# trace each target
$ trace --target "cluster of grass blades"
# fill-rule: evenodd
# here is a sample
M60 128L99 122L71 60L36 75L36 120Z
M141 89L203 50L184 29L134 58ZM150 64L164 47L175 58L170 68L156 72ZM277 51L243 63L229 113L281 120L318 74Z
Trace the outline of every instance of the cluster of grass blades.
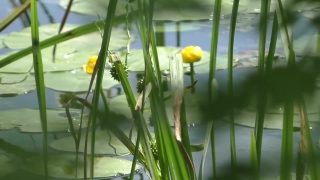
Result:
M205 167L206 156L209 145L211 145L212 155L213 179L218 179L216 164L214 121L210 120L207 125L207 129L204 144L200 145L191 145L186 120L185 102L184 93L193 89L196 85L193 70L193 66L191 62L191 85L186 89L183 80L183 57L174 55L169 57L170 67L171 90L172 106L174 114L174 131L170 126L164 102L169 98L164 96L163 77L159 64L156 39L153 27L153 18L154 0L136 0L130 3L134 3L138 10L132 10L128 0L126 15L116 17L115 12L118 0L109 1L107 12L105 19L76 28L67 32L61 33L73 2L70 0L57 35L43 41L39 43L37 0L29 0L0 22L0 31L6 27L30 7L31 14L32 46L24 49L5 58L0 61L0 68L12 63L33 52L36 85L43 133L43 149L45 178L49 179L48 168L46 102L41 55L41 49L58 44L64 41L102 29L102 44L94 68L91 73L91 81L85 98L74 97L66 106L66 113L69 119L70 129L75 142L78 160L79 147L81 132L76 132L73 125L69 107L72 101L77 101L90 110L88 124L85 138L84 161L84 167L90 164L89 176L86 170L83 171L84 178L94 179L94 172L95 136L98 120L126 146L133 157L130 179L134 179L136 162L142 163L149 177L156 180L165 179L179 180L183 179L202 180ZM294 107L297 107L301 123L301 136L296 174L296 179L303 179L306 173L305 169L309 169L309 175L312 180L320 180L320 175L310 132L309 122L302 91L297 91L295 95L288 98L284 98L282 102L284 106L280 174L280 180L286 180L293 179L291 172L293 164L293 121ZM258 76L268 78L273 72L273 61L278 33L280 32L287 61L287 69L291 70L296 68L296 62L290 22L283 1L279 0L261 0L259 35L259 51ZM127 63L131 59L121 59L108 49L113 25L124 23L128 26L129 21L135 25L140 37L143 53L145 70L143 75L144 79L140 83L141 92L139 98L135 98L133 90L129 83L127 69ZM107 62L111 64L112 76L120 82L125 94L132 116L132 127L136 129L138 134L135 142L123 132L112 119L112 113L109 108L107 99L102 87L103 73ZM228 55L228 105L227 114L230 120L230 152L232 172L232 179L239 179L238 166L236 152L236 143L234 117L234 97L233 80L233 52L239 0L234 0L230 24ZM250 159L253 179L261 179L260 172L264 118L266 112L267 98L270 94L267 88L258 88L256 124L251 136ZM209 104L214 104L218 98L218 85L215 74L222 0L215 0L213 11L212 31L208 88L208 95ZM150 110L153 114L154 136L150 132L143 115L145 103L150 100ZM275 3L276 8L274 14L268 54L266 57L268 22L271 3ZM203 154L198 175L193 161L192 152L203 150ZM87 147L89 134L91 132L90 163L87 163L88 152ZM94 85L95 89L92 102L88 101L89 91ZM98 109L99 99L103 99L104 111ZM126 51L129 52L129 40ZM55 56L55 47L53 53L53 60ZM130 34L127 27L129 39Z

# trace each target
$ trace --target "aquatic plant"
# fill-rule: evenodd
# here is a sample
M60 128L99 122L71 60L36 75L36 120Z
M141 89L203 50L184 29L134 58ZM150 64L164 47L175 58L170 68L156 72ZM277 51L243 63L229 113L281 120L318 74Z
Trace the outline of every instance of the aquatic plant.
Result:
M18 79L27 84L23 92L32 91L35 87L38 97L39 113L25 109L17 110L21 113L34 113L39 124L43 135L43 158L35 157L27 160L37 162L42 161L44 166L39 167L39 163L23 167L27 171L42 174L47 179L51 176L55 177L88 178L88 172L91 179L108 175L97 174L97 170L107 158L95 157L96 154L122 154L129 153L134 156L131 165L130 180L140 166L137 162L143 166L151 179L203 179L204 165L208 148L211 142L213 178L218 179L216 164L216 147L214 126L216 118L227 117L230 122L230 136L231 178L239 179L239 166L236 149L235 123L241 120L241 115L250 112L254 122L254 129L250 137L250 152L251 174L254 179L260 179L262 147L264 127L268 126L265 120L279 118L283 120L275 127L282 129L280 180L292 179L293 137L294 126L300 126L301 136L296 174L296 179L303 179L308 174L312 180L320 179L318 164L310 133L309 116L305 102L305 93L313 93L319 66L316 61L312 66L298 63L291 28L293 21L290 17L300 1L294 1L292 7L286 6L282 0L254 2L249 10L243 7L243 1L224 2L220 0L210 1L190 1L192 8L184 6L185 1L175 1L169 9L165 11L164 4L169 2L138 0L132 1L104 1L103 6L95 7L103 1L90 2L79 1L73 5L80 7L79 13L87 13L92 8L83 8L92 4L101 15L105 15L104 19L90 24L78 26L64 26L64 23L58 24L59 30L57 35L50 33L43 37L39 37L42 28L38 25L37 0L28 0L0 23L0 29L4 28L31 5L31 29L23 31L23 37L32 39L31 44L15 44L16 38L14 34L2 38L5 45L10 48L22 50L8 54L0 60L0 72L5 74L1 76L1 89L6 89L6 81L14 82ZM259 7L259 20L258 71L251 76L245 84L245 92L239 99L235 98L234 77L234 67L239 64L234 60L234 44L237 26L237 19L240 12L254 12ZM160 47L161 41L156 35L153 25L154 21L167 20L176 21L178 27L181 20L190 20L207 18L213 9L213 15L210 52L205 52L198 46L188 46L179 53L179 47ZM69 125L71 137L56 141L50 145L58 150L61 143L70 145L70 139L74 140L74 146L68 146L68 151L75 151L75 156L52 157L48 155L48 132L61 129L61 127L50 126L52 110L46 108L46 87L60 91L75 92L87 92L86 98L74 97L65 106L66 121ZM204 144L191 145L188 132L188 125L205 116L209 119ZM219 59L217 54L220 20L221 14L228 15L229 39L227 59ZM208 94L204 97L194 93L197 85L194 75L196 66L207 66L209 61ZM228 70L227 97L221 100L218 83L215 76L216 69L219 69L219 61L226 61L220 66ZM285 67L273 67L278 31L280 33L285 54ZM142 50L130 50L129 45L132 40L129 31L129 24L134 24L142 45ZM143 79L139 83L139 94L135 93L129 82L128 71L137 71L143 73ZM116 97L109 104L104 90L120 83L125 95ZM74 121L74 110L70 108L71 101L77 101L90 110L86 117L81 109L80 123ZM62 164L69 167L69 161L77 165L75 169L69 168L72 173L61 176L52 176L57 173L54 168L49 169L48 165ZM118 113L127 117L136 131L130 129L126 132L120 128L114 113ZM204 150L198 177L191 152ZM183 63L190 63L191 73L191 84L184 84ZM59 46L64 43L63 55L67 54L74 58L67 63L59 61ZM111 32L126 32L112 27L121 23L125 23L127 31L126 35L113 36ZM277 118L268 106L281 103L283 110ZM92 37L99 38L87 44L77 38L83 38L92 32L98 32ZM163 85L167 74L163 70L169 70L170 78L170 92L166 92ZM273 20L270 46L267 45L268 18ZM255 95L253 109L245 111L250 92ZM27 126L30 122L21 122L17 120L15 125L25 132ZM151 133L147 121L151 117L155 134ZM73 1L61 0L60 6L65 7ZM82 53L89 46L95 47L95 51ZM127 45L127 49L118 53L114 51ZM89 102L88 95L93 90L93 100ZM5 119L0 119L0 126L5 127ZM182 13L169 20L170 14ZM32 62L25 58L32 53ZM10 88L11 93L23 93ZM99 108L99 102L102 98L103 108ZM199 105L198 101L205 102L205 107ZM85 134L81 133L81 128L87 128ZM7 72L20 73L18 77ZM34 172L34 168L40 168L41 172ZM115 139L108 141L104 141L106 137ZM67 8L65 18L71 9ZM57 44L57 48L47 48ZM11 65L19 62L19 67ZM84 157L80 156L79 152L84 152ZM104 130L98 130L99 124ZM200 12L196 8L205 9ZM79 69L89 59L88 63ZM296 81L290 81L293 76ZM296 105L298 111L293 111ZM127 169L130 164L126 161ZM77 46L70 46L71 42ZM34 79L36 83L29 83ZM269 16L274 13L273 19ZM43 53L49 52L50 56ZM307 167L309 172L304 172ZM108 144L108 148L103 147ZM34 76L29 75L33 72Z

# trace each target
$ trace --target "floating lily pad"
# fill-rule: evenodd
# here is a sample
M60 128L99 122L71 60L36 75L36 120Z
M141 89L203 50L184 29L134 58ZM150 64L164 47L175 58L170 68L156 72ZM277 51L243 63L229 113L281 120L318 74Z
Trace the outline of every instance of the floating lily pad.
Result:
M67 47L73 49L67 53L72 53L73 50L82 51L90 51L95 50L99 52L101 45L102 40L101 35L98 31L85 35L66 41L62 43L58 44L57 49L62 49ZM13 49L20 49L25 48L31 46L31 28L27 27L20 32L14 32L10 34L4 38L4 43L8 48ZM118 28L113 28L112 30L109 47L109 50L115 50L120 48L126 46L128 37L127 38L127 33L125 30ZM60 24L47 24L49 25L40 26L39 31L40 41L44 40L53 36L57 34ZM63 32L73 29L81 25L77 25L67 24L64 27ZM50 57L53 51L49 52L47 56ZM134 40L134 36L131 36L131 40ZM48 48L52 50L52 46Z
M225 69L228 67L228 57L226 56L218 56L216 59L216 70L220 70ZM193 68L195 68L195 72L201 73L205 73L209 72L210 64L210 62L205 60L204 58L205 63L198 65ZM235 67L238 64L235 60L233 64Z
M58 48L56 52L56 57L55 62L53 62L52 55L52 50L51 48L47 48L43 50L42 51L43 72L67 71L82 67L92 55L97 55L98 53L94 53L89 51L85 52L73 52L74 50L73 48L65 47L63 48ZM34 72L34 69L32 68L33 62L33 55L31 54L20 59L1 68L0 67L0 72L11 73L28 73L31 67L31 72ZM4 55L0 56L0 59L4 58L14 53L15 52L11 52Z
M316 91L311 95L304 95L304 99L306 108L308 113L311 114L316 114L320 112L320 104L319 100L320 96L320 91ZM266 112L266 113L275 114L282 114L284 113L283 109L283 105L274 105L267 107ZM248 106L247 110L249 111L256 112L256 103L252 103L252 104ZM298 109L296 107L294 110L294 114L298 115L299 113ZM253 102L257 102L257 101L254 97L252 101ZM271 100L270 98L269 103Z
M186 113L187 121L188 125L195 124L199 124L205 121L201 118L204 116L200 113L202 112L200 107L199 104L204 101L208 99L207 98L201 95L197 94L186 93L185 96L185 101ZM126 117L130 119L132 119L132 117L125 95L121 95L116 97L110 102L110 110L118 114L124 115ZM173 107L173 103L171 98L165 102L166 109L169 120L170 125L173 126L174 124ZM148 99L145 108L144 117L146 121L149 121L149 118L151 114ZM165 92L165 97L169 95L171 94L169 92ZM136 94L135 94L136 98L140 95Z
M9 174L14 172L19 168L13 164L10 164L11 159L4 155L0 155L0 178L8 174Z
M181 54L177 54L180 52L181 48L165 46L166 47L158 46L157 49L159 62L160 70L169 70L169 57L176 55L180 55ZM129 70L131 71L135 71L139 72L144 71L145 66L144 65L143 51L141 50L132 49L131 51L130 49L130 53L128 56L128 62ZM199 61L193 64L196 66L203 64L209 61L210 53L205 51L203 53L203 58ZM124 61L125 57L126 51L121 51L118 55L121 60ZM189 67L190 65L186 63L184 63L183 67Z
M103 18L105 17L107 12L109 1L110 0L96 0L92 1L82 0L74 0L71 9L72 12L80 13L81 14L85 14L89 15L98 16L98 15ZM116 16L126 14L126 5L127 1L121 0L119 1L118 1L115 13ZM68 5L69 1L70 0L60 0L60 6L64 9L66 9ZM134 5L137 3L133 2L135 3L131 3L129 4ZM131 11L130 7L129 10L130 11Z
M3 44L3 39L8 35L1 34L0 37L0 49L1 49L6 46Z
M6 130L15 128L19 128L23 132L42 132L40 116L38 109L34 109L22 108L23 109L8 110L4 111L0 111L0 130ZM47 109L47 114L48 132L68 132L69 128L69 125L65 110L66 109ZM73 124L75 129L78 129L80 121L80 116L81 110L72 110L71 108L70 112L73 119ZM82 127L86 126L85 122L88 116L86 114L83 119L83 123Z
M177 32L178 29L177 29L179 26L179 30L180 32L187 31L192 31L197 30L203 27L204 26L203 23L195 22L186 22L188 23L182 22L181 21L179 25L175 23L167 23L163 25L155 24L155 27L154 25L155 32Z
M102 154L117 155L121 155L129 153L129 150L122 143L119 139L110 132L110 133L106 130L97 130L95 136L95 154ZM72 136L64 138L55 141L50 145L52 148L63 151L76 152L76 150L74 140ZM79 152L84 152L85 137L85 133L82 133L79 148ZM88 143L88 147L92 146L91 145L91 133L89 134ZM133 135L135 136L137 132L133 131ZM127 129L126 134L129 135L129 131ZM133 143L135 139L133 136ZM90 151L87 152L90 153Z
M256 112L245 110L239 110L241 111L236 111L236 115L234 119L234 122L237 124L250 127L254 127L255 126ZM282 114L278 114L266 113L264 119L264 128L269 129L282 129L283 123L283 116ZM317 113L310 113L312 114L308 114L309 123L310 122L319 122L319 114ZM294 127L300 127L300 120L299 115L294 114ZM224 119L229 121L229 117L225 117Z
M185 1L165 2L157 1L154 6L153 15L153 20L158 21L181 21L196 20L209 19L211 12L212 14L213 1L209 0L200 0L196 2L191 1L189 2ZM107 0L97 0L88 2L84 0L75 0L71 9L71 11L83 14L93 15L95 16L100 15L101 17L105 17L109 1ZM123 0L118 2L115 14L118 15L122 15L126 14L126 9L125 9L127 1ZM232 2L226 2L222 2L221 14L231 14L232 6ZM66 9L69 0L60 0L60 6L65 9ZM247 8L240 3L238 10L240 12L245 12ZM136 2L129 4L136 10Z
M0 95L19 94L23 94L33 90L36 88L35 80L33 76L26 74L0 74Z
M70 92L84 92L88 91L89 86L91 78L91 75L88 74L81 69L77 69L75 70L66 72L52 73L45 73L44 78L45 76L45 83L46 87L59 91ZM111 77L110 72L106 70L104 70L104 75L102 83L103 83L102 86L104 89L108 89L115 85L117 85L119 82L115 80ZM94 83L92 89L94 89Z
M60 155L55 155L49 156L48 161L48 167L49 165L48 172L50 177L65 179L74 179L77 174L77 179L83 179L84 165L83 158L80 156L77 163L76 159L76 155L62 154ZM114 158L110 157L95 157L94 164L94 178L104 178L114 176L121 174L129 174L131 168L132 162L127 160ZM28 172L39 175L44 175L43 157L31 157L33 158L28 158L24 165L22 169ZM90 173L90 166L88 163L87 168L87 172ZM142 167L138 166L140 165L136 165L136 170Z

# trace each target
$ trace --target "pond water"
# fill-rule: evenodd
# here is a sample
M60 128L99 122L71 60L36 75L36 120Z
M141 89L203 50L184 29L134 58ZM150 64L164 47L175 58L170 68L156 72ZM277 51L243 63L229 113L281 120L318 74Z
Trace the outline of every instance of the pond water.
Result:
M0 178L16 180L25 179L44 179L35 172L31 173L26 167L29 162L25 159L42 154L42 135L36 130L39 125L25 123L16 121L5 124L0 119ZM200 46L205 52L210 50L211 29L210 12L207 20L182 22L178 23L174 22L156 23L158 46L178 47L172 50L165 49L164 53L171 53L179 48L191 45ZM244 13L239 15L240 19L237 28L234 51L237 58L246 60L238 64L244 68L236 68L234 73L235 89L241 88L241 83L251 72L255 72L256 61L258 46L258 23L259 13ZM275 178L279 175L281 144L281 133L279 125L274 125L272 120L268 129L264 131L261 166L261 177ZM0 100L0 113L9 110L20 110L11 112L6 116L8 122L23 117L30 118L31 111L19 111L23 108L38 108L36 91L32 90L18 95L1 95ZM221 119L215 122L217 165L219 175L229 172L230 158L229 122ZM220 31L218 52L219 58L217 76L220 90L226 93L227 89L226 83L227 79L226 65L228 45L228 23L229 15L224 15L222 19ZM52 127L61 130L57 132L52 131L48 134L49 152L55 155L68 151L70 155L69 143L73 145L73 141L65 140L71 136L69 128L52 123ZM236 125L236 135L237 157L240 165L249 166L250 152L250 138L253 128L245 126ZM60 7L58 1L43 0L39 5L39 24L44 25L60 22L64 13L64 9ZM298 28L308 25L309 19L303 16L308 10L298 12L299 19L297 24L292 27L297 41L297 53L303 53L304 48L307 43L307 39L317 34L317 28ZM65 107L66 102L76 95L84 98L86 93L76 92L70 93L60 92L57 84L53 84L46 92L48 109ZM206 123L191 120L189 131L192 144L202 143L205 135ZM196 87L198 94L206 94L208 74L205 70L208 66L207 62L196 67L196 78L199 82ZM310 105L311 109L315 111L310 121L313 121L311 131L316 152L319 157L320 151L317 145L320 136L318 122L318 103ZM67 24L86 24L100 19L96 16L71 13L68 19ZM24 15L24 18L18 19L1 32L0 36L20 31L29 25ZM0 19L4 18L13 9L15 1L9 0L1 0L0 5ZM118 84L106 90L109 101L115 100L123 93ZM208 152L204 179L212 179L212 171L211 154ZM134 28L129 32L136 37L130 45L132 49L140 49L141 45L137 32ZM197 171L198 170L203 152L198 152L193 155ZM294 135L294 155L297 155L297 149L300 136L297 131ZM130 73L130 86L135 87L138 75L137 73ZM139 171L134 179L147 179L143 171ZM0 49L0 56L12 50L5 47ZM283 51L280 45L276 52L279 56L283 56ZM78 109L82 106L74 102L70 107ZM117 157L118 159L131 160L131 156ZM65 117L62 110L53 112ZM190 79L186 75L185 84L190 84ZM180 33L175 32L177 27L182 28ZM121 24L118 28L124 30L125 26ZM88 58L83 58L83 65L87 62ZM15 39L15 44L24 44ZM112 179L125 179L125 177L116 177ZM61 143L66 149L61 151ZM139 68L133 64L130 68ZM20 170L21 165L27 170ZM252 111L249 118L254 117ZM2 172L6 167L10 170ZM121 44L123 49L126 44ZM5 117L4 112L0 116ZM29 167L37 167L35 164ZM127 127L127 123L122 126ZM93 52L89 51L89 55ZM245 125L251 122L246 122Z

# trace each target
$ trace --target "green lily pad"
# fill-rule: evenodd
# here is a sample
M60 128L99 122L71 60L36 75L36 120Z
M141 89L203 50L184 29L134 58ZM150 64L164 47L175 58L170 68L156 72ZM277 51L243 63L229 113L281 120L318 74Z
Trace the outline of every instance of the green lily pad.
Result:
M130 152L129 151L125 145L123 145L121 141L115 136L112 133L105 130L97 130L95 136L95 154L99 154L120 155L127 154ZM72 152L76 152L76 150L74 140L72 136L70 136L55 141L51 143L51 147L58 150ZM85 133L82 133L79 148L79 152L84 152L85 137ZM92 146L91 145L91 133L89 134L88 143L88 147ZM124 132L128 135L129 135L129 131L127 130ZM133 131L133 135L135 136L137 132ZM135 138L132 138L133 142L134 142ZM90 153L90 151L87 152Z
M0 155L0 178L8 174L9 174L14 172L19 168L13 164L10 164L11 159L4 155Z
M66 71L71 70L82 67L82 65L87 63L88 60L91 56L99 54L96 52L94 53L89 51L85 52L77 52L73 53L73 48L66 47L64 48L58 48L56 52L56 56L55 63L53 62L52 55L52 48L47 48L43 50L42 51L43 72L47 72ZM32 68L33 62L33 55L31 54L20 59L1 68L0 67L0 72L11 73L28 73L31 67L31 72L34 72L34 69ZM0 59L4 58L16 52L10 52L8 53L0 56Z
M305 105L308 113L311 114L315 114L320 112L320 102L318 101L320 97L320 91L315 91L313 95L304 95ZM266 113L275 114L282 114L284 113L283 109L283 105L274 105L272 106L268 106L266 110ZM257 106L255 105L257 101L254 97L251 104L251 105L248 106L247 110L249 111L256 112L256 108ZM294 110L294 114L298 115L299 113L298 109L296 107ZM271 100L270 98L269 103Z
M8 35L0 34L0 49L4 48L5 46L3 42L3 39Z
M201 114L201 110L199 104L204 101L208 99L207 98L199 94L197 94L185 93L185 101L186 113L187 121L188 125L199 124L205 121L202 119L203 115ZM121 95L116 97L110 102L110 110L118 114L124 115L126 117L130 119L132 119L132 117L125 95ZM170 125L173 126L174 124L173 107L173 103L171 98L165 102L166 110ZM148 99L145 106L144 115L145 121L149 121L149 118L151 115ZM165 92L165 97L169 95L171 94L169 92ZM135 95L136 99L140 95L136 94Z
M35 80L33 76L26 74L0 74L0 95L19 94L24 94L33 90L36 88Z
M50 177L65 179L74 179L77 175L77 179L83 179L84 165L83 157L80 156L77 163L76 159L76 155L61 154L59 155L55 155L49 156L48 161L48 167L49 165L48 172ZM120 159L109 157L95 157L94 164L94 178L104 178L114 176L121 174L129 174L130 172L132 162L128 160ZM33 157L27 159L27 162L23 165L22 169L28 172L39 175L44 175L43 157ZM88 163L87 168L88 175L90 172L90 166ZM142 167L140 165L136 165L136 171Z
M84 92L88 91L89 86L91 78L91 75L83 71L83 69L76 69L76 70L64 72L54 73L46 73L44 74L45 82L45 86L51 89L58 90L56 91L73 92ZM106 70L104 70L104 76L102 82L103 82L102 86L104 89L108 89L115 85L119 84L119 82L113 79L111 76L110 72ZM91 88L94 89L95 85Z
M6 130L15 128L19 128L23 132L42 132L40 116L38 109L34 109L22 108L23 109L8 110L4 111L0 111L0 130ZM47 114L48 132L68 132L70 127L66 115L65 109L47 109ZM81 111L77 110L72 110L71 108L70 112L73 119L73 124L75 129L79 128L80 119L80 115ZM88 116L86 114L83 119L83 123L82 127L86 126L85 122Z
M181 54L177 54L180 52L181 48L166 46L158 46L157 49L159 62L160 70L169 70L169 57L176 55L180 55ZM141 50L132 49L131 51L130 49L130 53L128 56L128 69L131 71L135 71L140 72L144 71L145 66L144 65L143 51ZM210 53L205 51L203 51L203 56L202 60L199 61L194 63L194 66L197 66L209 62ZM120 51L122 52L118 53L120 59L123 61L125 60L126 51ZM190 65L186 63L184 63L183 67L189 67Z
M62 43L58 44L57 49L72 48L69 53L75 52L73 50L82 51L91 51L95 50L95 51L99 52L101 45L102 40L101 35L99 31L88 34L66 41ZM27 27L20 32L13 32L4 38L4 43L8 48L13 49L20 49L25 48L31 46L31 28ZM123 47L127 44L127 32L123 29L117 28L113 28L112 30L110 42L109 46L109 50L116 50ZM40 26L39 29L40 41L44 40L53 36L57 34L60 24L47 24L49 25ZM73 29L81 25L66 24L64 27L63 32ZM51 58L52 51L51 52L46 55ZM134 41L134 36L131 36L131 40ZM48 48L52 50L52 46Z
M234 120L235 123L241 125L250 127L254 127L255 126L256 112L245 110L241 110L239 111L235 111L236 113ZM282 129L283 123L283 116L282 114L278 114L266 113L264 119L264 128L269 129ZM318 113L309 113L308 116L309 122L319 122L318 117L319 117ZM299 115L294 114L294 127L300 127L300 120ZM229 117L225 117L224 119L229 121Z
M76 13L97 16L99 15L100 17L104 18L106 15L109 2L109 0L96 0L92 1L82 0L74 0L71 9L71 11ZM126 8L125 8L127 1L121 0L119 1L118 1L115 13L116 16L126 14ZM70 0L60 0L60 6L64 9L66 9L68 5L69 1ZM133 2L135 3L131 3L129 4L134 5L137 3ZM129 7L129 11L131 11L130 9Z
M216 70L220 70L225 69L228 67L228 57L226 56L218 56L216 59ZM206 62L205 63L198 65L194 67L195 69L196 74L197 72L202 73L209 72L209 69L210 65L209 67L210 62L205 59L202 59ZM237 61L234 61L233 66L234 64L234 67L238 65Z
M156 1L154 6L153 15L153 20L158 21L180 21L201 20L205 19L209 20L210 14L212 13L213 1L209 0L200 0L196 3L183 1L167 2ZM78 0L74 0L71 10L73 12L97 16L105 17L109 1L107 0L98 0L92 1ZM117 5L115 15L122 15L126 14L126 9L125 9L127 1L123 0L120 0ZM232 2L222 2L221 14L231 14L232 6ZM60 0L60 6L65 9L66 9L69 0ZM245 12L247 8L240 3L238 10L240 12ZM135 11L136 8L136 2L130 4Z
M181 32L186 31L192 31L197 30L203 27L204 26L203 23L195 22L190 22L184 23L186 22L180 22L178 26L177 23L167 23L162 25L160 24L155 24L154 26L155 32L177 32L177 28L179 27L179 31Z

